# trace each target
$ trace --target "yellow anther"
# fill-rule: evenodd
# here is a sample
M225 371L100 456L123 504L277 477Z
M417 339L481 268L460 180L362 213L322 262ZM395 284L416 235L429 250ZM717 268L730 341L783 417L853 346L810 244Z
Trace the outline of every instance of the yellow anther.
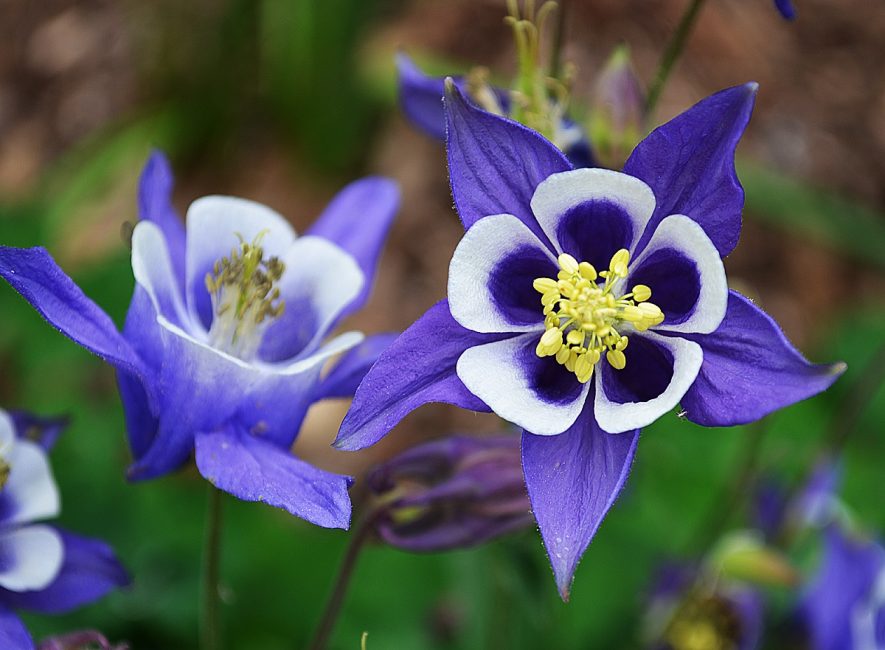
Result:
M557 290L557 282L549 278L539 278L534 280L533 285L535 290L542 294L546 294Z
M559 351L562 346L562 332L559 328L555 327L545 331L536 347L536 354L541 357L554 355Z
M650 299L651 295L651 290L648 286L639 284L633 287L632 291L634 300L638 303L644 302Z
M581 276L588 281L593 282L597 279L598 275L596 269L590 263L586 262L581 262L579 265L579 271Z
M558 261L562 271L569 273L571 275L575 274L579 272L579 264L575 258L569 254L565 253L558 256Z
M609 350L606 354L606 359L615 369L622 370L626 365L626 357L623 351L615 349L613 350Z
M571 254L564 253L558 257L559 269L555 278L537 278L532 285L541 295L545 328L535 350L539 357L552 356L582 383L589 381L596 365L604 357L613 368L620 370L626 366L625 352L630 339L618 331L624 323L629 324L628 331L644 331L662 322L665 317L658 306L647 301L651 296L651 289L645 285L634 285L632 292L617 297L614 292L619 279L627 277L630 257L627 249L621 249L614 254L607 270L600 273L588 262L578 262Z
M625 249L619 249L613 256L610 262L609 271L616 276L621 278L626 277L630 257L629 252Z

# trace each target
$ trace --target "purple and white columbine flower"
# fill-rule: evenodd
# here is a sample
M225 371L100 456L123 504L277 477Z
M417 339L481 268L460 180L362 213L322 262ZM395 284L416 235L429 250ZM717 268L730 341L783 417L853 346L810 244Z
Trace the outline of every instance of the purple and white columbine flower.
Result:
M823 532L823 555L819 570L804 592L800 606L800 615L806 627L813 650L885 650L885 549L882 545L869 540L858 539L845 532L836 524L831 524Z
M451 83L446 98L448 163L455 205L467 230L451 261L447 299L436 304L381 355L360 385L335 444L353 451L375 443L411 410L426 402L444 402L475 410L490 410L523 428L522 461L529 495L562 597L567 597L576 565L628 476L641 429L681 404L688 420L713 427L746 423L828 388L843 370L843 365L812 365L789 343L773 320L744 297L728 289L721 258L731 252L739 238L743 193L734 169L734 150L751 112L757 85L738 86L715 94L651 133L634 151L622 172L575 168L551 142L519 124L474 108Z
M398 190L390 180L372 177L351 184L336 197L305 236L298 237L285 218L263 205L238 198L211 196L194 201L188 212L186 230L171 204L172 176L165 158L154 153L144 170L139 193L140 219L132 234L132 265L136 286L123 331L66 276L44 249L0 248L0 273L50 324L116 368L134 462L128 475L134 480L161 476L183 465L195 451L198 470L216 486L244 500L263 501L324 527L348 527L350 514L349 477L328 473L295 458L289 452L309 406L319 399L351 394L365 371L391 339L389 334L367 337L354 330L326 340L336 323L365 303L385 238L398 205ZM320 373L330 357L348 352L323 380Z
M33 429L19 428L9 414L0 409L0 646L5 650L34 650L34 641L13 610L23 609L50 614L63 613L95 601L113 589L126 585L129 579L112 550L101 541L80 536L40 522L58 516L60 509L60 498L46 455L56 436L54 431L44 436L32 436Z

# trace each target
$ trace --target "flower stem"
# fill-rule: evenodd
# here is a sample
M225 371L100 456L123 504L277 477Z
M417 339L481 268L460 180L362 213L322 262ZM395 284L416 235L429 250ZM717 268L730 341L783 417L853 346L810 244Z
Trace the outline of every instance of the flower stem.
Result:
M338 617L353 574L356 562L372 531L372 524L376 516L376 511L369 511L355 528L347 546L336 577L333 588L326 603L322 617L308 646L309 650L325 650Z
M666 82L675 64L679 59L705 0L691 0L676 29L671 38L663 55L646 99L646 116L651 116L656 106Z
M221 636L219 610L219 573L222 518L222 492L209 483L203 555L203 578L200 635L200 644L201 650L221 650Z

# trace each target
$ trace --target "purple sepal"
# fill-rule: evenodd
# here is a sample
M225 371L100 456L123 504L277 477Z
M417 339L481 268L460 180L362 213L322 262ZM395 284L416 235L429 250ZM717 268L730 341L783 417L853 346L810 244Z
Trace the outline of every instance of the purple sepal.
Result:
M369 336L361 343L345 353L324 378L314 391L314 401L330 398L349 398L353 396L363 378L382 353L395 341L399 334L391 332L377 334Z
M473 106L452 83L446 88L445 107L447 126L447 150L450 181L456 209L466 230L483 217L500 214L512 214L524 222L542 242L549 242L531 211L530 201L538 184L552 174L573 169L572 165L557 147L536 132L508 119L494 115Z
M488 541L509 532L527 527L533 522L520 464L520 445L518 436L508 435L483 438L463 436L452 436L414 447L375 468L367 477L368 487L384 504L375 523L376 532L387 543L401 549L417 552L429 552L471 547Z
M364 282L361 292L348 306L339 318L356 310L364 305L372 288L379 258L400 202L400 192L395 182L389 179L380 177L367 177L351 183L336 195L308 231L306 235L316 235L329 240L354 257L364 275Z
M604 518L618 496L628 476L639 437L639 431L609 434L601 430L595 422L591 409L586 409L571 428L559 435L540 436L525 432L522 438L522 459L526 483L532 506L553 570L560 596L567 602L576 566Z
M15 614L4 607L0 607L0 647L4 650L34 650L34 643L30 635L22 622Z
M36 311L50 324L72 340L117 368L143 378L146 373L141 361L129 344L117 330L111 318L85 295L82 291L60 268L43 247L24 249L0 246L0 275L33 306Z
M681 401L688 419L704 426L731 426L755 421L774 411L810 397L827 389L845 371L845 364L810 364L790 343L774 320L741 294L730 291L725 319L717 330L709 335L684 335L700 344L703 349L703 364L696 380Z
M760 645L763 630L764 614L763 601L761 595L755 590L743 587L726 590L726 596L731 602L735 608L740 625L740 631L737 650L756 650Z
M444 78L425 75L406 54L398 53L396 57L396 64L398 76L398 96L401 109L410 122L430 136L441 141L445 141L445 115L443 105L443 99L445 84Z
M64 543L64 562L58 576L49 586L42 590L17 592L0 589L0 601L13 607L49 614L65 613L98 600L111 591L129 584L131 579L111 548L102 541L84 537L56 528Z
M174 185L174 177L168 160L161 150L153 150L143 169L139 182L138 195L139 219L156 222L165 237L175 275L183 292L185 284L186 234L184 223L172 204L172 193Z
M213 433L198 433L196 437L196 462L200 473L216 487L244 501L263 502L322 527L348 529L350 520L351 506L348 490L353 478L323 471L293 456L288 450L241 430L229 427Z
M366 375L356 392L351 408L345 416L334 444L337 448L354 451L374 444L390 431L408 413L426 403L441 402L455 405L468 410L488 412L488 407L467 389L456 374L456 363L466 348L505 338L509 335L480 334L463 328L451 317L447 300L442 300L432 307L389 346L381 355Z
M774 0L775 7L785 19L791 21L795 19L797 15L795 8L790 0Z
M14 410L8 412L13 421L17 436L34 442L41 446L48 453L52 448L60 435L70 422L68 416L56 417L41 417L26 411Z
M655 212L636 251L642 250L659 222L669 215L680 214L690 217L702 227L723 257L733 250L739 238L744 195L734 167L734 152L752 112L758 85L753 82L721 91L703 100L654 131L638 144L625 165L624 172L645 181L652 189L657 200Z
M873 542L851 539L835 525L827 528L824 533L824 548L821 566L803 594L799 608L799 615L809 633L814 650L850 650L856 648L878 647L885 642L885 630L876 630L876 613L872 612L874 630L857 630L859 616L864 608L870 608L871 592L885 565L885 549ZM879 642L870 647L868 638L861 642L856 633L870 632L874 635L879 634L883 637L875 640Z

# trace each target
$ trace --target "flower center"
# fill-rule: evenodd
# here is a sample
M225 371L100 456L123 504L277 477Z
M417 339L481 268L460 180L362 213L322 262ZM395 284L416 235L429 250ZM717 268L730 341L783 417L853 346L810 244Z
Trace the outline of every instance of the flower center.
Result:
M239 234L240 246L232 250L229 257L224 257L215 263L212 273L207 273L205 280L206 287L211 297L214 316L209 335L210 345L245 360L253 359L258 349L264 330L271 321L282 314L285 306L276 283L280 280L285 269L284 263L275 256L266 260L261 241L265 233L261 232L252 243L245 242Z
M554 356L559 363L575 374L581 383L586 383L591 378L595 366L604 355L609 364L618 370L626 366L625 350L629 339L616 329L626 323L639 332L662 322L665 316L658 306L649 302L652 290L645 285L635 285L629 293L616 297L621 279L626 278L630 255L625 248L614 253L607 270L598 273L590 263L578 261L568 253L558 256L559 271L556 278L536 278L532 286L540 293L546 328L536 348L538 357Z
M11 466L4 458L0 457L0 492L4 489L8 481L10 474L11 470Z

